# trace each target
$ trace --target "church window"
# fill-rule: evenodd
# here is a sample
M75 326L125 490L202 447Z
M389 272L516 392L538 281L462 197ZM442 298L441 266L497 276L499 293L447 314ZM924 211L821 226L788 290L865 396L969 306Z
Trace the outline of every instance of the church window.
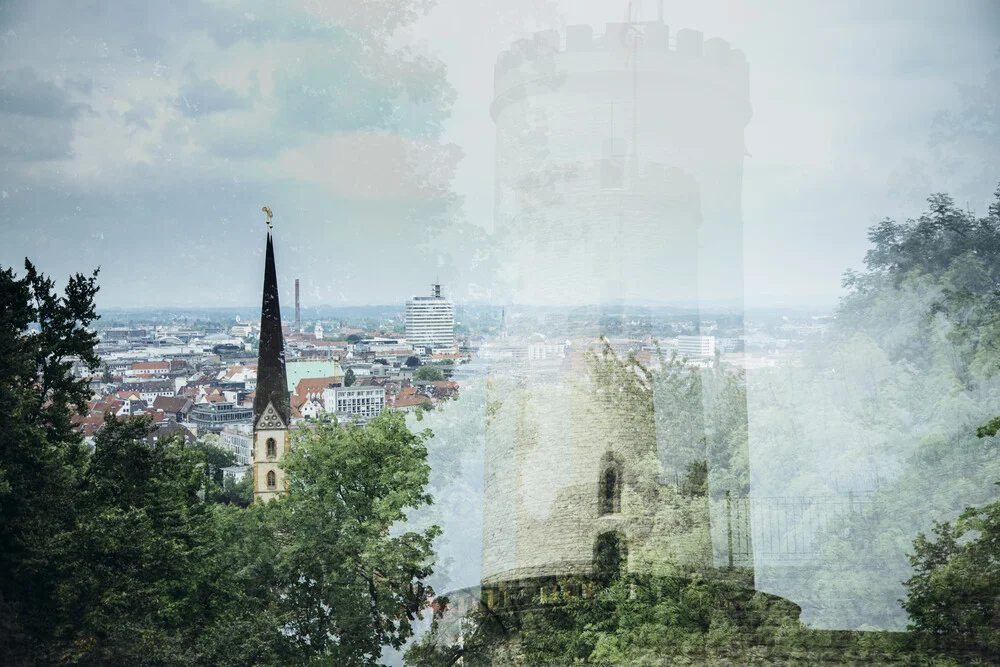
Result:
M268 438L266 442L266 456L270 458L276 457L277 454L276 449L276 442L274 438Z
M274 471L268 471L266 478L268 488L271 489L275 488L276 484L276 476Z

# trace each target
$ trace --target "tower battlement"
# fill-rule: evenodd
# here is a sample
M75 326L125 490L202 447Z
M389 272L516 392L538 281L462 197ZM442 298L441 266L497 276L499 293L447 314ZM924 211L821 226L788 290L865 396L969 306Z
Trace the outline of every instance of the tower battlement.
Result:
M705 39L703 32L684 28L671 35L669 26L657 21L635 24L607 23L603 34L596 37L590 25L569 25L564 35L556 30L538 31L532 37L518 40L498 55L495 67L493 117L497 117L497 108L507 97L526 93L525 88L558 88L565 77L581 74L615 73L619 75L635 68L639 77L657 77L665 80L682 78L725 94L728 103L740 105L744 109L745 123L750 119L749 88L749 67L745 54L725 40L717 37Z

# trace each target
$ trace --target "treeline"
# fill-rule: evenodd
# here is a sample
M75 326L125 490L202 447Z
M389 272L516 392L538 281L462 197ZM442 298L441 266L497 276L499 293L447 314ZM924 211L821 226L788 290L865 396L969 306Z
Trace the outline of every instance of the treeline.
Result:
M275 502L246 504L246 490L225 485L218 473L223 463L211 447L185 446L181 440L146 441L152 425L147 420L107 418L91 452L74 430L72 416L89 398L86 386L68 374L70 356L96 367L93 300L98 288L96 275L71 277L63 295L28 262L22 278L9 269L0 270L0 663L7 665L69 664L88 665L236 665L303 664L317 659L337 665L376 664L385 646L402 646L433 591L424 583L432 571L435 526L409 532L389 530L410 510L430 504L425 442L430 433L411 434L401 416L386 414L362 429L328 424L302 434L285 463L290 482L288 494Z

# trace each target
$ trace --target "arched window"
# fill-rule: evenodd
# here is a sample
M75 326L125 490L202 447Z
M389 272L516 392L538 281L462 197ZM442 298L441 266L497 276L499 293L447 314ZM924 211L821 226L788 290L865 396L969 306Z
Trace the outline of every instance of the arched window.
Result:
M276 484L276 476L274 471L268 471L266 478L267 486L270 490L271 489L275 488Z
M276 442L273 437L266 440L266 456L271 458L276 457Z
M621 466L611 458L606 458L602 474L599 481L599 514L603 515L621 512Z
M597 580L603 583L608 583L622 572L627 560L627 549L624 538L620 534L613 532L599 534L595 544L594 555L594 573Z
M602 513L606 514L615 513L617 506L616 496L618 495L617 471L613 468L608 468L605 472L603 483Z

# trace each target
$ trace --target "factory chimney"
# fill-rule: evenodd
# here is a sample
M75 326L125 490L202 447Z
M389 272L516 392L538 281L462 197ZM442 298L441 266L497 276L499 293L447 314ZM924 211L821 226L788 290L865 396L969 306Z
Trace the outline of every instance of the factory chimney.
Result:
M295 283L295 332L297 333L301 332L300 293L300 282L298 278L296 278Z

